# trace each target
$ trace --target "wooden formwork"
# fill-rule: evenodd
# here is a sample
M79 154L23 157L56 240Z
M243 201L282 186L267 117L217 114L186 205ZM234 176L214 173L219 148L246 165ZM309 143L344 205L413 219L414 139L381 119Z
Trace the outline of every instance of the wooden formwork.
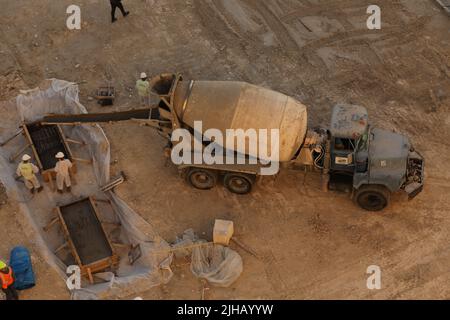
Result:
M60 151L64 153L67 159L69 159L73 164L72 173L76 174L77 170L76 162L68 143L68 139L64 135L60 126L58 125L43 125L39 123L23 123L22 125L23 133L27 140L28 146L31 147L33 154L45 182L49 182L53 188L53 181L56 176L54 169L57 160L55 158L56 153Z
M118 266L119 258L115 251L114 247L107 234L99 218L98 210L92 197L90 197L62 206L56 207L54 210L56 216L44 229L46 232L54 223L60 223L64 236L66 242L55 251L56 253L65 247L68 247L76 263L80 268L81 274L88 277L89 281L93 284L93 274L104 271L109 268L113 269Z

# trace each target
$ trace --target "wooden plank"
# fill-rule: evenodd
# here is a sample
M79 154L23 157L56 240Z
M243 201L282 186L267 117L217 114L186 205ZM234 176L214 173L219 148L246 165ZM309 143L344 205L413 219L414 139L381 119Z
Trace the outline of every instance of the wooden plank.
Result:
M130 245L121 243L112 242L112 245L118 247L122 247L122 248L126 247L130 247Z
M80 145L86 145L86 143L82 141L74 140L75 139L66 138L66 142Z
M54 225L59 222L60 222L60 218L58 216L54 218L44 227L43 226L43 230L46 232Z
M72 160L73 158L73 154L68 144L61 128L60 125L56 125L57 129L61 139L62 139L64 145L68 152L68 155L66 155L66 158L69 158L67 159Z
M16 137L20 135L22 132L23 134L23 128L22 128L19 130L14 134L10 137L8 138L0 144L1 147L2 145L2 147L8 143Z
M110 200L106 199L100 199L92 197L92 200L96 202L101 202L109 204L111 203Z
M50 122L44 121L46 122L41 122L42 125L60 125L75 126L82 125L82 123L80 122L67 123L63 122Z
M103 224L101 221L100 216L98 213L98 211L97 204L94 202L92 197L89 197L89 200L94 210L94 213L100 224L105 236L108 243L111 248L113 255L112 253L113 257L115 254L115 250L113 245L107 234Z
M57 206L56 211L61 222L63 228L63 232L69 245L71 251L77 263L82 269L83 265L77 251L75 246L71 238L69 231L62 215L61 211L59 207L58 208Z
M43 166L41 162L41 160L35 147L33 141L29 132L26 124L24 123L22 126L24 133L27 139L31 145L32 150L36 160L40 169L43 170Z
M117 255L113 255L113 256L105 258L102 259L94 262L87 265L83 266L82 275L86 275L88 267L90 269L92 273L94 273L102 271L108 268L111 268L117 265L119 260Z
M92 164L93 161L92 160L77 158L73 157L72 160L77 162L81 162L85 163Z
M69 246L67 242L64 243L55 250L54 253L56 254L63 249Z
M89 280L90 283L93 284L94 284L94 282L91 270L90 268L87 268L87 272Z
M254 256L254 257L258 259L262 259L254 250L243 243L235 237L232 237L231 240L232 241L240 247L240 248Z
M13 155L9 158L10 163L13 163L17 157L19 157L25 150L31 146L31 144L27 144L23 147Z

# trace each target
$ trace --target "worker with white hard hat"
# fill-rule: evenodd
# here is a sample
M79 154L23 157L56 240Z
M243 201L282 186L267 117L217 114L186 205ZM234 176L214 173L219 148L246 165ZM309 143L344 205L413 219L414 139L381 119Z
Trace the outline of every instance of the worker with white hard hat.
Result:
M22 162L18 166L16 172L17 175L24 178L25 186L29 189L31 193L39 192L43 190L43 188L40 183L36 175L39 171L39 169L37 166L30 162L31 158L28 154L24 154L22 158Z
M140 79L136 81L136 88L142 105L147 107L150 106L150 84L148 80L147 74L143 71L140 76Z
M59 193L63 193L64 189L64 185L66 185L68 193L69 192L71 191L71 176L72 172L71 170L73 166L72 162L68 159L65 159L65 156L63 152L58 152L55 156L57 160L54 170L56 173L56 180L57 190Z

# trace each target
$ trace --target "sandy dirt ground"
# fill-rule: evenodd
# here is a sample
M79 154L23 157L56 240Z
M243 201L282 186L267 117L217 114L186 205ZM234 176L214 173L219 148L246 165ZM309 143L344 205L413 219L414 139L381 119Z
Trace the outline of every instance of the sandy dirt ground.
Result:
M214 218L233 219L237 237L259 254L259 259L232 245L244 258L244 273L230 288L208 288L206 299L450 299L450 143L447 138L450 134L450 18L433 0L336 0L332 1L302 0L123 0L131 15L111 25L108 0L75 0L82 8L82 31L70 31L65 27L66 9L72 0L4 1L0 17L0 101L14 97L20 88L34 87L44 79L53 77L73 81L87 81L80 86L80 101L92 112L123 110L139 106L133 87L139 73L181 72L188 78L207 80L241 80L275 89L298 99L308 106L310 124L328 126L332 104L343 102L360 104L368 108L371 122L377 126L406 134L426 158L426 188L417 198L409 202L397 194L391 206L381 213L369 214L356 207L345 193L321 193L318 177L297 172L283 172L276 178L264 179L249 196L232 195L220 186L207 192L191 189L177 174L177 169L166 162L161 150L166 143L151 129L126 123L102 125L112 145L113 173L124 170L129 180L116 189L117 193L167 240L172 241L186 229L193 228L202 238L211 239ZM39 285L22 295L27 299L67 299L69 293L35 250L25 222L16 217L17 204L10 203L0 208L3 238L0 247L0 256L5 257L12 246L25 243L32 251ZM147 299L201 299L202 283L190 273L188 262L176 260L173 265L174 277L168 285L152 289L140 295ZM100 107L91 99L96 88L109 82L119 90L114 107ZM382 30L366 29L367 5L377 3L382 9ZM368 290L366 268L374 263L382 269L382 290Z

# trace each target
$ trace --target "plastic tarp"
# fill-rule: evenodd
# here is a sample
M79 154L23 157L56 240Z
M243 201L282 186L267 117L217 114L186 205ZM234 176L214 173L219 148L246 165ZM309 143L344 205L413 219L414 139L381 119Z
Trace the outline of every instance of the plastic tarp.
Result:
M187 229L182 236L173 247L177 248L176 253L177 256L184 256L191 255L191 272L198 278L207 280L212 285L220 287L228 287L236 281L243 271L243 262L241 256L235 251L227 247L218 244L208 243L204 240L198 238L194 233L192 229Z
M200 278L206 279L211 284L222 287L227 287L234 283L243 271L243 264L241 256L235 251L227 247L220 245L210 244L203 247L197 247L193 249L191 264L191 270L193 274Z
M22 246L18 246L13 248L10 255L10 260L9 264L14 272L15 281L14 284L14 288L18 290L23 290L31 288L35 285L35 277L34 272L32 266L30 255L28 249Z
M73 202L82 197L93 196L109 200L109 207L104 209L106 219L120 224L120 231L115 233L116 241L129 246L140 246L143 255L131 265L128 261L128 251L120 250L120 264L115 273L109 272L95 274L96 284L92 285L83 279L82 288L72 291L72 299L105 299L124 298L158 285L168 282L172 276L170 266L172 255L169 250L164 250L171 247L154 230L152 226L112 192L102 193L98 187L109 182L110 168L110 148L109 143L101 127L95 124L85 124L73 126L63 126L64 134L70 138L84 141L87 145L74 153L80 152L93 161L93 165L81 164L77 173L77 186L73 186L71 198L65 195L60 198L47 188L40 194L31 196L24 186L12 177L18 163L9 163L8 158L18 150L20 145L26 143L24 139L8 145L0 149L0 179L5 185L8 191L8 196L18 202L21 214L25 216L37 244L44 259L61 275L62 281L67 280L66 265L53 251L62 244L61 233L44 232L42 229L52 218L50 214L54 207ZM0 105L0 113L4 115L0 137L3 141L15 132L21 123L38 121L48 114L57 113L73 114L86 113L85 107L80 104L78 97L78 86L73 83L55 79L48 79L38 88L24 92L16 98L16 105Z

